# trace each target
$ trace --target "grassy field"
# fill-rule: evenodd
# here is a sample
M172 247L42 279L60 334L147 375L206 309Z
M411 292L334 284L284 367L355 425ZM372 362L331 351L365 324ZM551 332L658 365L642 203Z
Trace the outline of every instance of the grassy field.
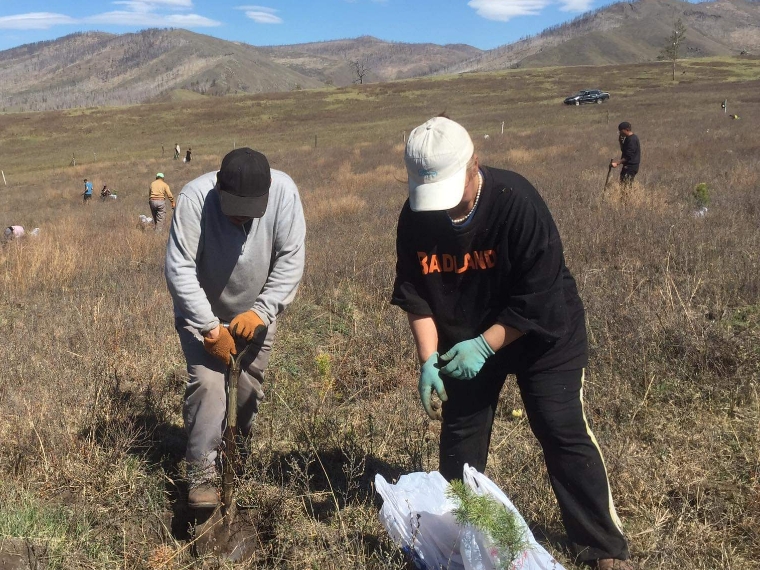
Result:
M217 568L225 564L193 557L182 483L184 444L181 407L185 370L162 272L166 235L142 229L137 215L148 214L147 187L159 170L176 193L195 176L217 168L232 145L258 148L299 184L308 224L307 268L298 298L281 321L241 497L254 506L262 546L255 568L406 568L403 559L377 522L378 501L370 484L377 472L390 479L406 472L436 469L438 428L423 413L416 394L416 363L404 313L388 304L394 273L395 220L406 197L403 134L442 110L469 128L483 164L516 170L532 180L551 207L587 310L591 363L587 376L586 409L606 457L614 495L636 561L645 569L741 569L760 568L760 144L760 59L688 61L677 83L670 82L668 64L515 71L262 96L209 99L122 108L0 115L0 164L8 183L0 188L0 226L41 227L40 237L0 245L0 559L21 550L32 568ZM573 570L539 448L525 419L512 420L511 410L522 406L514 382L507 382L495 425L487 474L504 489L558 560ZM623 195L615 183L602 195L608 160L618 154L616 124L629 119L642 142L643 163L633 191ZM598 86L613 93L606 104L565 108L561 98L578 89ZM81 205L82 178L116 190L117 200ZM692 192L699 182L709 185L711 202L707 216L695 218ZM172 160L173 143L194 149L191 164ZM725 98L740 120L731 120L719 107Z

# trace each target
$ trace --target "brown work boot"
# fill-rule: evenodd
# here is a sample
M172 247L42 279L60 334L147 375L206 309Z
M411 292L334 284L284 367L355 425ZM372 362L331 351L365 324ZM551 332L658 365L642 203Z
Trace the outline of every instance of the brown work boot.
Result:
M596 570L636 570L633 564L627 561L623 560L609 558L607 559L599 559L595 567Z
M218 491L215 485L208 483L202 483L191 487L188 494L188 506L192 509L213 509L217 507L220 501Z

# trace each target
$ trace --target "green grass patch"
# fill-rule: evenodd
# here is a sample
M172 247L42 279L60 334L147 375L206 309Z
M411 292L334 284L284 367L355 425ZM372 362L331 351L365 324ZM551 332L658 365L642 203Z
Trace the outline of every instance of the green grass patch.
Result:
M377 100L377 97L369 95L369 94L355 90L350 90L346 91L343 91L339 93L331 93L324 98L324 102L343 102L351 100L358 100L362 101L371 100Z
M0 538L18 540L35 547L35 555L44 563L43 567L50 569L67 568L73 552L83 553L89 561L104 563L115 560L113 553L94 538L93 528L86 514L74 510L66 506L45 504L32 494L24 490L12 489L2 499L0 506Z

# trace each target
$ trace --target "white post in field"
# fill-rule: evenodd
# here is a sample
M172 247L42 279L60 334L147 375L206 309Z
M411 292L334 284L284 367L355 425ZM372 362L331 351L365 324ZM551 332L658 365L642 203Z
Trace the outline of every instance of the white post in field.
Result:
M7 182L4 174L4 171L0 171L2 174L3 181L6 186L7 186Z
M501 133L503 136L504 132L504 126L505 122L503 121L501 125Z

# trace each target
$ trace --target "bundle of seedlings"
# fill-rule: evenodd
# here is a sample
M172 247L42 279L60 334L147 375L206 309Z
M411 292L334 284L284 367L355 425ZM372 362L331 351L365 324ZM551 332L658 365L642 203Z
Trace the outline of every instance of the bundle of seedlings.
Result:
M461 480L455 480L450 483L446 495L458 506L452 511L458 524L463 527L469 526L482 534L490 547L496 549L497 555L490 553L492 561L497 557L499 562L497 567L501 570L510 570L513 565L530 546L523 529L515 514L494 498L488 495L478 495Z

